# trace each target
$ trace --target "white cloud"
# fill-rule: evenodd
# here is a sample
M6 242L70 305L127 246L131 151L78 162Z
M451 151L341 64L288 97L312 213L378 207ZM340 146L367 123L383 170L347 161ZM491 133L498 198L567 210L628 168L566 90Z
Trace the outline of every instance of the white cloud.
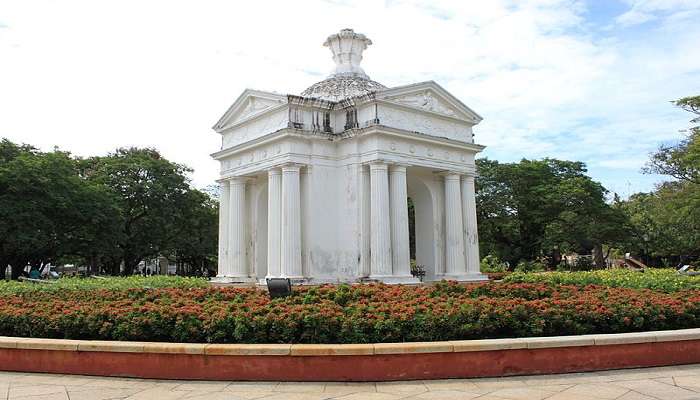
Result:
M217 165L208 156L220 147L220 137L209 129L245 87L295 94L324 77L332 67L329 51L320 45L327 35L347 26L366 34L376 43L365 52L364 68L372 78L389 86L433 79L439 82L486 118L476 131L478 141L489 146L485 155L504 160L547 156L582 160L596 166L594 177L613 187L620 172L637 176L632 159L644 161L660 140L673 140L689 118L667 102L698 91L700 56L695 50L700 39L700 27L684 14L694 11L685 4L670 5L660 1L630 4L629 12L647 13L670 23L630 37L613 30L593 31L583 2L562 0L465 2L453 1L298 1L294 2L152 1L95 2L83 0L29 2L5 1L0 18L8 28L0 30L0 135L50 149L54 144L81 155L100 154L125 145L155 146L169 158L195 168L194 181L199 187L212 183L217 176Z
M616 18L617 22L624 26L629 26L641 24L650 21L656 20L665 16L675 19L679 18L684 19L691 16L693 11L700 9L700 5L697 0L628 0L626 1L631 7L629 10Z

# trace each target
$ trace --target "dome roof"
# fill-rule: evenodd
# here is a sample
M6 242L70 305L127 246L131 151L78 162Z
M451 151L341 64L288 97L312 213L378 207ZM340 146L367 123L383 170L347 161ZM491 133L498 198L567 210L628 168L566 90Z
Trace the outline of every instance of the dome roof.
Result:
M373 42L363 34L356 33L351 29L343 29L338 33L330 35L323 44L331 50L336 67L331 75L326 79L311 86L302 92L301 96L315 98L335 102L352 97L364 95L387 87L381 84L371 80L360 66L363 51Z
M364 95L382 89L387 89L384 85L364 77L354 76L348 76L336 75L314 84L300 94L305 97L311 97L336 102L347 98Z

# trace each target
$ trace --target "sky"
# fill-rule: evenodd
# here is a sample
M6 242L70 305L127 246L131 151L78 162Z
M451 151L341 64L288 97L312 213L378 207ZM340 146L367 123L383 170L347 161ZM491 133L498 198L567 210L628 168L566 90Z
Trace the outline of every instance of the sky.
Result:
M505 162L548 157L586 162L592 177L623 197L635 192L651 190L663 177L639 173L650 153L660 145L679 142L691 116L673 106L670 101L700 92L700 0L526 0L452 1L438 0L296 1L59 0L0 0L0 137L50 150L56 146L80 156L103 155L121 146L157 147L167 158L193 168L192 184L201 188L215 183L219 166L209 156L220 148L221 138L211 128L245 88L296 94L329 74L333 67L330 51L321 45L328 35L348 27L365 34L375 43L365 51L362 66L372 79L390 87L428 80L436 81L485 118L475 129L476 141L488 147L481 156Z

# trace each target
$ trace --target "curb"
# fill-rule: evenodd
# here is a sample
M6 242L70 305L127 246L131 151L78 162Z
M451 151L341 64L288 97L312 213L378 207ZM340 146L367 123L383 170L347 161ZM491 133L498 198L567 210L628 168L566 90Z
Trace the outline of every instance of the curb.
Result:
M700 363L700 328L682 330L569 336L424 342L357 344L209 344L103 341L0 337L0 370L171 379L307 381L376 381L457 378L575 372L638 367Z

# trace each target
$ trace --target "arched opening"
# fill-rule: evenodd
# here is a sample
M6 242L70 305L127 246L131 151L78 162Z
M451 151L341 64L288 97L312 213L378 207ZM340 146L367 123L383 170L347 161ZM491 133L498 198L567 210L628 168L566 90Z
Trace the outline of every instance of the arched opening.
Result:
M422 177L409 173L407 177L407 182L409 209L409 236L411 252L411 258L415 260L416 265L422 266L425 270L425 274L424 281L432 281L436 279L436 275L439 269L436 249L435 220L434 216L435 212L434 203L429 186L427 186Z

